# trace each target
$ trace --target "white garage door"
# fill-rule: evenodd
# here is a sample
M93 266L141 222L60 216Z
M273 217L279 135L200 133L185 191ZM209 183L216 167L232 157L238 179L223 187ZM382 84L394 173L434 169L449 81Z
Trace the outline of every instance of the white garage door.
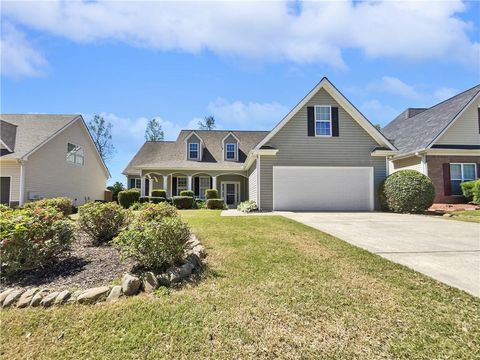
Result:
M308 167L286 166L278 166L273 168L273 204L274 210L305 211L372 211L374 207L373 194L373 167Z

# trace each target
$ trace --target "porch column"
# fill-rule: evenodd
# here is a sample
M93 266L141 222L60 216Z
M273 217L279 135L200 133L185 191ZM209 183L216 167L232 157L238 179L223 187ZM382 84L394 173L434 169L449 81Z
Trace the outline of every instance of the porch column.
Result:
M192 190L192 176L188 176L188 190Z
M140 193L142 197L145 196L145 176L141 176L141 186Z
M169 193L168 179L168 175L164 175L163 178L163 188L165 191L167 195L167 198Z
M147 195L151 197L152 195L152 191L154 179L155 178L151 177L149 179L149 195Z
M212 176L212 187L213 189L217 189L217 176Z

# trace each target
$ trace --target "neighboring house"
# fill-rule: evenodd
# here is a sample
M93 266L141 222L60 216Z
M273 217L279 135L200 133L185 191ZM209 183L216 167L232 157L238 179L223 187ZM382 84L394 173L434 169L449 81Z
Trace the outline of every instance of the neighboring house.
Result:
M480 178L480 84L470 89L427 109L407 109L384 128L383 133L400 150L400 154L393 156L390 162L390 172L406 169L413 169L427 175L431 178L436 190L435 203L455 203L464 201L460 186L461 182Z
M63 196L71 198L76 206L91 200L103 200L106 182L110 175L108 170L100 156L82 117L77 115L0 114L0 165L1 187L1 203L15 206L31 200Z
M146 142L124 170L130 188L140 188L142 195L149 195L152 189L165 188L169 196L179 194L182 189L193 189L197 197L203 197L205 189L214 187L219 190L221 196L231 208L245 199L255 199L261 210L372 210L378 206L377 188L387 175L387 157L396 153L396 149L330 82L327 78L323 78L306 96L272 131L216 131L182 130L176 141Z

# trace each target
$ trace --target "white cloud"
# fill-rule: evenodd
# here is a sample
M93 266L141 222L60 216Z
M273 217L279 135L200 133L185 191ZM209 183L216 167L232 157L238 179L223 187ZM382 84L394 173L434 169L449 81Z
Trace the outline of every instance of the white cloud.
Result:
M421 96L412 85L409 85L399 79L395 77L387 76L383 76L381 80L371 83L367 86L368 89L382 92L386 92L407 98L413 99L417 99L421 98Z
M340 68L347 68L341 52L345 49L359 49L370 57L390 57L423 61L437 59L462 63L476 67L480 54L480 44L469 39L469 32L476 31L471 23L461 20L457 15L467 10L461 0L430 2L375 1L359 2L344 1L328 2L303 2L298 5L298 11L293 11L290 2L135 2L131 1L85 2L62 1L38 2L2 2L2 8L4 16L23 25L83 43L113 40L164 51L177 50L194 53L207 49L218 54L270 60L287 60L297 63L321 63Z
M7 22L3 22L1 29L0 47L1 51L1 74L16 78L38 76L42 75L44 66L46 65L46 62L41 54L36 50L32 46L25 38L24 34L19 31L11 24Z
M208 109L216 119L220 128L233 129L263 130L270 129L286 115L289 109L285 106L275 102L269 103L265 103L234 101L232 102L222 98L218 98L208 105Z

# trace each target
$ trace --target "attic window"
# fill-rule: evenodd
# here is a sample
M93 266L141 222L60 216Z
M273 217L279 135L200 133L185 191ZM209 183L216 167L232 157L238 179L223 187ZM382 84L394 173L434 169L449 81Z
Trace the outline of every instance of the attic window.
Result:
M332 130L331 121L332 118L331 113L331 106L315 106L315 136L331 137L332 133L331 130Z
M197 143L189 143L189 159L198 159L199 157L199 144Z
M80 165L84 165L84 151L82 147L71 143L67 143L67 154L66 159L68 163L76 164Z
M235 160L236 158L236 144L234 143L227 143L226 146L226 159L229 160Z

